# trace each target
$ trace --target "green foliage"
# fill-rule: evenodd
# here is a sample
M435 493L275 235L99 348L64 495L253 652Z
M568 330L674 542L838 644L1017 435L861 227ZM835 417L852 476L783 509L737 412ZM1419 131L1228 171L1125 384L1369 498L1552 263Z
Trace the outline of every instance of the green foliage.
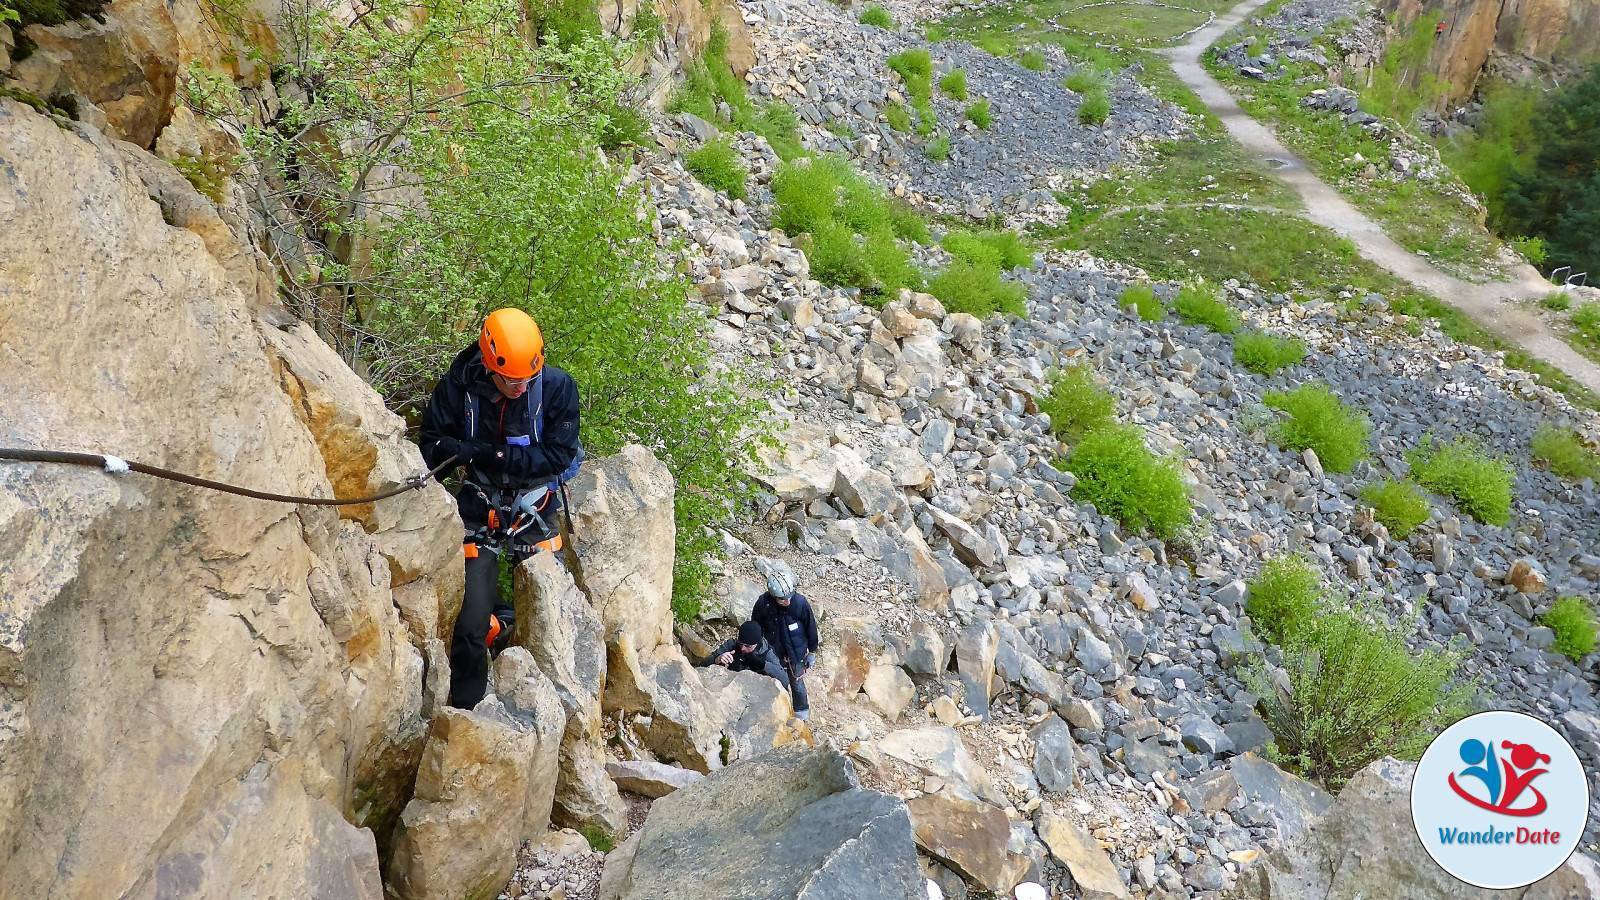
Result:
M743 80L735 75L726 60L728 36L721 23L713 23L710 37L700 60L686 68L683 81L674 91L667 106L670 112L688 112L723 127L756 133L765 138L782 160L788 161L806 155L800 139L798 118L793 109L781 101L755 103L748 98ZM731 113L730 118L724 119L718 115L718 102L726 103Z
M1572 265L1574 271L1600 271L1600 65L1594 65L1581 77L1549 96L1532 119L1536 123L1538 145L1531 165L1513 169L1506 182L1499 224L1506 233L1538 236L1545 240L1549 260L1558 265Z
M1427 62L1436 40L1435 28L1443 16L1438 12L1430 12L1419 17L1401 39L1390 43L1379 66L1372 71L1369 86L1362 92L1361 106L1369 112L1409 124L1419 110L1434 103L1442 94L1444 83L1427 69Z
M1079 94L1087 94L1098 91L1102 92L1106 90L1108 79L1104 72L1088 68L1079 68L1068 74L1063 81L1065 87Z
M1542 91L1533 85L1494 82L1479 91L1484 105L1474 128L1459 132L1440 146L1441 158L1471 190L1483 198L1491 223L1503 223L1506 190L1514 176L1525 174L1534 168L1538 149Z
M78 18L92 16L98 20L103 18L103 10L109 0L9 0L9 8L0 13L0 23L9 19L22 27L34 24L49 26L59 25ZM9 17L3 12L10 12Z
M1241 323L1237 312L1222 299L1220 290L1208 284L1202 279L1196 279L1185 283L1180 289L1172 305L1173 311L1187 324L1202 325L1219 334L1231 334L1238 330Z
M927 241L926 226L909 206L893 201L882 188L864 178L840 157L828 157L786 163L778 169L771 184L776 207L774 225L793 235L809 235L807 247L814 275L825 283L860 287L871 302L893 297L901 287L917 288L923 279L900 240Z
M1564 311L1569 309L1571 305L1571 294L1564 290L1555 290L1548 293L1540 299L1540 304L1543 308L1554 311Z
M1252 330L1238 334L1234 340L1233 353L1235 361L1247 370L1264 375L1270 375L1282 368L1300 364L1307 355L1307 348L1302 340Z
M911 110L902 104L896 102L888 105L884 110L885 118L892 129L899 132L908 132L912 129Z
M1119 298L1119 305L1134 309L1142 320L1150 322L1158 321L1165 317L1166 310L1150 284L1142 282L1130 285L1123 290Z
M951 143L950 138L946 135L940 135L925 146L924 151L927 157L935 161L945 161L949 155Z
M1548 254L1544 240L1538 237L1513 237L1509 242L1513 249L1535 266L1543 264L1547 258Z
M1036 50L1031 49L1022 53L1018 58L1018 63L1024 68L1034 71L1044 71L1047 66L1047 62L1043 54Z
M1438 733L1471 711L1471 688L1457 680L1464 654L1457 650L1425 650L1414 654L1408 649L1405 631L1388 623L1375 605L1321 601L1315 613L1284 636L1281 659L1288 690L1278 690L1262 665L1254 665L1246 672L1246 685L1261 697L1274 738L1275 760L1335 790L1369 763L1383 756L1416 760Z
M975 124L978 128L986 130L991 127L993 120L990 103L987 97L968 104L964 110L964 116Z
M1374 508L1376 519L1385 526L1393 538L1404 539L1429 518L1430 506L1425 496L1411 483L1404 481L1385 480L1366 486L1361 493L1362 500Z
M1115 419L1115 402L1111 394L1097 383L1090 367L1080 364L1063 369L1052 377L1048 394L1039 400L1039 410L1049 416L1053 433L1069 442L1077 440L1087 433L1112 425Z
M1287 392L1269 392L1263 398L1264 405L1284 412L1287 416L1272 427L1272 437L1282 445L1296 450L1313 449L1325 470L1335 472L1347 472L1368 455L1370 424L1365 414L1344 405L1326 385L1313 382Z
M1416 481L1429 490L1454 499L1461 508L1482 522L1502 526L1510 521L1513 472L1508 460L1490 454L1477 440L1463 435L1448 443L1439 443L1429 434L1406 455Z
M889 202L889 226L897 237L923 245L931 244L932 238L926 220L912 207L904 201L896 199Z
M1574 596L1566 596L1557 600L1542 618L1542 623L1553 631L1555 636L1553 649L1577 663L1596 649L1596 618L1593 608L1581 598Z
M0 0L0 25L20 22L20 13L12 7L13 0Z
M1002 57L1009 55L1010 49L1009 44L1002 38L992 35L983 35L974 42L976 46L993 56Z
M1005 271L1033 266L1034 247L1014 231L1006 230L985 230L980 231L953 231L947 234L942 242L943 248L957 259L976 265L989 266Z
M729 140L723 138L709 142L685 155L685 166L695 177L708 186L721 191L736 199L743 199L746 194L746 182L748 171L741 161L739 155Z
M649 141L649 119L635 107L619 104L607 113L604 124L600 126L598 138L601 147L608 152L615 152L625 145L642 146Z
M891 55L887 61L889 68L899 74L908 87L908 92L913 96L927 96L931 91L932 60L929 51L921 48L913 48Z
M893 19L888 10L877 3L867 5L860 15L858 21L862 24L884 29L891 29L895 26Z
M968 98L967 81L966 74L963 69L957 68L947 73L940 79L939 86L942 92L953 100L964 101Z
M931 43L938 43L948 39L950 35L949 29L943 23L930 21L923 24L923 35L925 40Z
M1158 457L1146 448L1140 428L1130 425L1111 425L1086 434L1062 464L1078 479L1072 495L1094 505L1102 514L1115 518L1125 527L1136 532L1147 532L1161 539L1173 539L1192 521L1188 488L1183 481L1176 461Z
M976 265L958 259L927 282L926 291L941 300L948 311L968 313L982 319L996 312L1001 312L1020 317L1026 317L1026 288L1020 284L1003 280L998 269L992 266Z
M580 834L584 837L593 851L604 853L608 853L616 847L616 837L599 825L588 824L578 829Z
M1320 573L1305 557L1298 555L1284 555L1268 561L1257 576L1249 581L1246 608L1255 632L1269 642L1281 644L1291 635L1302 632L1317 612L1322 591Z
M1575 430L1546 423L1540 426L1531 440L1531 450L1533 458L1546 463L1554 474L1573 479L1591 478L1600 481L1600 454L1586 446Z
M1109 96L1104 89L1092 90L1083 97L1078 109L1078 119L1081 124L1102 125L1110 115L1111 107Z
M914 98L913 105L918 117L916 132L923 137L927 137L932 135L937 126L937 119L930 97L923 96Z
M1571 313L1571 324L1578 335L1600 349L1600 301L1584 303Z
M223 204L225 197L226 181L230 173L224 163L209 156L192 157L184 155L171 160L172 164L191 184L200 193L218 204Z

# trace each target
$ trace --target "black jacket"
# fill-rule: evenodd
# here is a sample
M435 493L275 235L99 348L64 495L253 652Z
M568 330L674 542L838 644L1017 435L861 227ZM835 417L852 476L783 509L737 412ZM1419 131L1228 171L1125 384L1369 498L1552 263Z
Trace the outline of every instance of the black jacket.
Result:
M737 636L728 640L713 650L706 664L713 664L723 653L732 652L735 656L728 668L733 671L753 671L776 679L787 690L791 687L785 670L770 646L764 640L750 655L739 652Z
M481 486L518 490L551 481L566 470L581 453L579 438L579 394L574 380L563 370L548 364L522 397L508 400L495 386L475 342L459 353L444 377L438 382L422 421L420 447L430 469L445 460L452 448L440 445L443 438L459 440L475 439L493 445L500 454L498 462L469 470L468 479ZM485 515L482 502L472 490L462 490L457 498L464 522L481 523Z
M764 634L781 661L786 660L797 666L802 665L808 653L815 651L819 645L816 621L808 600L802 594L794 593L787 607L780 606L770 594L764 592L754 605L751 618L761 625Z

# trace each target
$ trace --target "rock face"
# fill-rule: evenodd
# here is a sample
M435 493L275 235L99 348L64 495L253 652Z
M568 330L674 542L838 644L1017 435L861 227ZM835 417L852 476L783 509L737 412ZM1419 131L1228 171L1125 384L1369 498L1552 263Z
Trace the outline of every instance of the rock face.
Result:
M453 566L460 527L450 499L438 485L362 512L287 507L134 476L119 479L81 468L5 465L0 477L0 895L143 896L174 883L197 896L376 896L377 843L387 841L427 735L423 688L424 654L442 649L439 613L401 616L460 593L460 568ZM154 194L203 203L168 166L82 126L67 129L8 99L0 101L0 327L8 347L0 357L0 445L98 449L222 480L312 496L421 471L422 462L373 392L357 385L322 392L313 371L329 354L260 322L222 260L244 254L222 228L172 226ZM95 365L82 365L84 335L95 335ZM391 505L408 510L404 533L392 525ZM143 178L155 170L177 179L153 186Z
M1438 11L1445 29L1437 39L1428 65L1444 81L1449 99L1458 99L1471 94L1485 68L1497 57L1525 58L1566 67L1579 67L1600 57L1600 3L1595 0L1386 0L1381 5L1385 14L1398 14L1401 27L1409 27L1421 15Z
M926 895L904 803L890 796L861 788L847 758L833 749L789 747L726 768L656 802L635 838L608 857L600 897L621 900L699 900L706 897L817 898L882 898L886 900L922 900Z
M651 798L659 798L700 781L705 777L697 772L646 760L607 763L606 771L621 790Z
M1008 893L1027 869L1027 859L1007 851L1011 830L1006 814L997 807L948 788L936 794L926 794L909 800L907 804L917 845L987 892Z

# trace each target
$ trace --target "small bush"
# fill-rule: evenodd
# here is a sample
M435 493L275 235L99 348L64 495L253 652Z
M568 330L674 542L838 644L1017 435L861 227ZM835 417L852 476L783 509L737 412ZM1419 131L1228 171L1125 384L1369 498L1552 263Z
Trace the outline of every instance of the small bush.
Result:
M913 98L928 97L931 93L932 59L927 50L919 48L913 48L891 55L887 61L889 68L899 74L906 85L908 92Z
M719 139L710 142L685 155L685 166L701 182L736 199L744 199L748 171L741 161L736 150L727 139Z
M1546 463L1554 474L1573 479L1591 478L1600 481L1600 454L1585 445L1575 430L1545 423L1539 427L1531 441L1532 454L1535 459Z
M1535 266L1541 265L1547 258L1548 252L1543 239L1539 237L1515 237L1509 241L1515 251L1521 255L1531 264Z
M1003 280L998 269L990 266L975 265L958 259L930 280L926 286L926 291L940 299L949 312L964 312L982 319L996 312L1002 312L1021 317L1026 317L1026 288L1020 284Z
M1557 600L1542 618L1542 623L1551 629L1555 634L1554 649L1576 662L1593 652L1596 646L1596 616L1591 606L1582 599L1575 596L1566 596Z
M1081 124L1102 125L1110 115L1111 107L1109 96L1104 90L1093 90L1084 96L1078 110L1078 119Z
M1577 333L1590 342L1600 346L1600 302L1588 302L1577 308L1571 315L1571 322Z
M942 92L947 96L958 101L965 101L968 96L966 74L963 69L958 68L950 71L941 78L939 85Z
M873 276L873 281L861 286L869 289L879 298L884 300L898 296L901 289L920 289L924 282L922 273L891 229L886 228L867 233L864 238L863 252L867 265Z
M993 118L989 100L984 98L967 105L964 110L965 117L974 123L978 128L986 130L992 126Z
M172 160L172 164L198 192L220 205L225 201L227 179L229 174L227 167L211 157L205 155L197 157L179 156Z
M608 853L616 847L615 837L609 832L598 825L583 825L578 831L588 843L593 851Z
M1316 613L1321 591L1321 576L1315 567L1301 555L1286 555L1268 561L1257 576L1248 582L1246 608L1256 633L1269 642L1282 644L1288 636L1301 632Z
M1462 436L1449 443L1439 443L1429 434L1406 455L1416 481L1429 490L1454 499L1460 507L1479 520L1489 524L1503 525L1509 522L1512 494L1513 470L1507 461L1489 453L1473 438Z
M1077 478L1073 496L1091 503L1103 514L1117 519L1124 527L1137 532L1148 532L1161 539L1175 538L1191 520L1190 498L1176 461L1157 457L1146 448L1140 428L1130 425L1111 425L1085 435L1064 462L1064 468Z
M624 146L642 146L648 143L650 123L647 117L636 108L619 104L608 112L605 125L601 128L598 137L602 148L608 152L614 152Z
M858 21L862 24L884 29L892 29L894 25L893 18L887 9L877 4L869 4L860 15Z
M929 159L942 162L948 159L951 145L950 138L946 135L940 135L925 146L924 152Z
M992 266L1003 271L1033 266L1034 248L1016 232L1007 230L987 230L983 231L953 231L947 234L942 242L943 248L956 258L973 264Z
M1248 331L1238 335L1234 341L1233 353L1235 361L1245 369L1259 374L1270 375L1284 367L1296 365L1303 361L1307 353L1306 345L1298 339L1281 337L1258 331Z
M1158 321L1164 318L1166 311L1165 307L1156 295L1152 286L1146 283L1131 284L1124 289L1119 298L1119 305L1133 308L1142 320L1150 322Z
M1027 50L1019 56L1018 61L1021 66L1032 71L1041 71L1045 70L1047 63L1043 54L1036 50Z
M1325 470L1347 473L1358 462L1367 456L1370 427L1367 417L1359 411L1346 407L1325 384L1311 383L1287 392L1269 392L1262 398L1266 406L1285 412L1287 417L1274 424L1271 434L1282 445L1296 450L1313 449Z
M896 236L923 245L930 244L932 239L926 220L909 204L900 200L892 200L889 206L889 226Z
M1069 74L1063 81L1064 86L1068 89L1080 94L1085 94L1095 91L1104 91L1107 80L1104 73L1090 69L1078 69Z
M891 103L884 109L885 118L892 129L898 132L908 132L912 130L911 110L901 103Z
M1372 761L1387 755L1416 760L1439 732L1471 711L1471 689L1456 680L1463 655L1455 651L1427 650L1414 655L1407 646L1405 632L1384 620L1381 612L1365 604L1353 609L1324 602L1286 638L1281 650L1288 691L1281 691L1260 665L1246 672L1246 685L1261 697L1274 738L1275 759L1334 790Z
M916 131L918 135L925 137L931 136L937 126L937 118L933 108L931 98L925 96L913 99L913 107L917 114Z
M1190 324L1203 325L1216 333L1231 334L1239 329L1241 323L1238 314L1221 299L1220 292L1202 280L1194 280L1183 285L1173 303L1173 310L1182 320Z
M849 228L830 219L809 232L809 238L801 242L814 277L825 284L863 287L872 283L871 271L862 248Z
M1361 493L1362 500L1374 508L1376 518L1396 539L1404 539L1429 518L1430 506L1425 496L1414 485L1404 481L1385 480L1366 486Z
M1540 303L1543 308L1554 311L1564 311L1569 309L1571 305L1571 296L1566 290L1555 290L1541 298Z
M1078 440L1085 434L1113 424L1115 415L1115 402L1111 394L1097 383L1089 366L1079 364L1065 369L1057 373L1051 380L1048 394L1039 401L1039 409L1050 417L1052 431L1059 437L1070 442Z

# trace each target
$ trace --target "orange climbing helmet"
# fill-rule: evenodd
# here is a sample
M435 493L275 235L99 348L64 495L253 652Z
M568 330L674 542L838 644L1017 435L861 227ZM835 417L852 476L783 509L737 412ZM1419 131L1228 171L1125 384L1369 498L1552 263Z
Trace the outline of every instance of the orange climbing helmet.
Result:
M544 360L544 342L538 324L526 313L516 308L502 308L491 312L484 321L479 340L479 346L485 366L491 371L511 380L518 381L532 378L541 371Z

